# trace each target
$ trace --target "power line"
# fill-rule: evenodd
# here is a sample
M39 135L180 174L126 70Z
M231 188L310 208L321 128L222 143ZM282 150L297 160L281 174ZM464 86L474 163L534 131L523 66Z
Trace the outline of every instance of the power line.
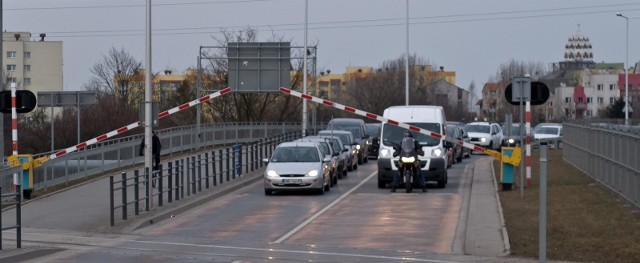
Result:
M477 16L512 14L527 12L547 12L553 10L574 10L571 8L559 8L555 9L543 9L531 11L522 11L500 12L476 14L438 16L428 17L413 18L414 22L409 23L413 25L472 22L485 21L513 20L574 15L583 15L609 13L615 13L617 10L587 11L589 12L573 12L549 14L542 14L511 16L455 19L428 21L416 21L414 20L435 19ZM357 28L385 27L405 25L402 19L389 18L387 19L363 20L335 21L310 23L309 30ZM49 37L67 38L84 37L93 37L142 36L143 29L121 29L117 30L87 31L70 31L48 32ZM225 32L221 30L211 30L222 28L247 28L247 26L218 26L214 27L200 27L178 28L156 29L154 36L171 35L219 34ZM288 31L297 31L302 30L300 23L290 23L286 24L266 25L255 26L256 31L271 31L275 32ZM640 11L640 8L632 9L626 9L624 11ZM393 22L381 23L385 21L395 21L399 22ZM166 32L168 31L184 31L182 32ZM334 26L328 26L332 24L341 24ZM283 28L292 26L294 28ZM640 5L640 4L630 4L633 5Z
M89 9L112 8L122 8L141 7L145 7L145 4L130 4L126 5L100 5L78 6L70 6L48 7L38 7L16 8L4 8L4 10L13 11L21 11L44 10L50 10L73 9ZM259 2L274 1L272 0L222 0L220 1L194 2L193 2L154 4L152 6L158 7L162 6L197 5L220 4L233 4L240 3Z

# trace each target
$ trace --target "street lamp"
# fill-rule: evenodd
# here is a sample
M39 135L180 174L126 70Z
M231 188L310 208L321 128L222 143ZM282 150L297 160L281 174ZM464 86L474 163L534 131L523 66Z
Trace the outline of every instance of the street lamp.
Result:
M618 12L616 15L625 19L626 21L626 53L625 58L626 56L625 65L625 125L628 126L629 124L629 109L630 107L628 101L628 86L629 88L628 81L628 35L629 37L628 30L628 22L629 18L625 16Z

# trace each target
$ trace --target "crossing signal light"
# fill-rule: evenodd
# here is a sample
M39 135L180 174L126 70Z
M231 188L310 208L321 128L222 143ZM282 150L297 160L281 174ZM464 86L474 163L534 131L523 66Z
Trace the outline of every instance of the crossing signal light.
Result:
M27 113L32 111L35 107L37 103L36 96L31 91L27 90L16 90L16 113ZM5 90L0 92L0 112L5 113L12 113L11 96L11 91Z
M542 82L531 82L531 94L530 105L540 105L545 103L548 99L550 95L550 92L547 85ZM505 97L508 102L513 105L520 105L519 101L512 101L512 84L510 83L505 90ZM523 103L525 102L523 99Z

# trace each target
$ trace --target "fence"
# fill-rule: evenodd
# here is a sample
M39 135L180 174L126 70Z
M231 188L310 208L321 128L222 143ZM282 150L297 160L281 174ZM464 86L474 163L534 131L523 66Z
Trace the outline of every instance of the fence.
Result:
M66 184L71 181L114 170L128 167L143 162L144 158L138 155L139 149L143 134L138 134L101 142L91 145L76 152L47 161L40 167L33 169L33 191L62 184ZM191 125L165 129L156 131L161 141L163 156L171 156L182 153L200 150L217 146L223 146L238 143L244 143L288 132L300 131L301 123L217 123L215 124L202 124L199 129L200 141L196 139L198 127ZM0 186L3 192L8 193L12 187L12 175L0 170ZM34 158L52 154L52 152L34 155ZM318 128L322 127L321 123Z
M176 202L186 197L200 193L204 190L235 181L243 176L243 173L249 173L257 170L263 166L261 159L269 157L279 142L294 140L300 136L300 132L291 132L267 138L201 153L167 162L166 168L163 164L157 171L152 171L152 180L148 179L148 171L135 170L130 174L124 172L118 176L110 175L110 218L111 226L115 226L115 213L119 210L122 220L127 220L129 214L139 215L142 210L139 204L144 203L144 211L149 211L152 200L156 200L157 206L161 207L168 203Z
M640 134L609 128L598 124L580 123L564 123L563 154L564 160L621 196L640 209L640 163L637 158L640 152Z

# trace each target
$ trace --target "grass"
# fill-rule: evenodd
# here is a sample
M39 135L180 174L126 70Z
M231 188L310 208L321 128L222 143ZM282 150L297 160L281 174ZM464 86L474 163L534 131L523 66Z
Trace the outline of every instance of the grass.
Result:
M547 181L547 259L583 262L640 262L640 213L636 208L569 164L562 160L562 150L548 150ZM519 187L514 186L512 191L503 191L499 193L511 246L511 254L515 256L538 258L539 197L539 151L533 151L532 156L532 185L525 188L521 199ZM499 181L500 162L494 160L494 167ZM519 169L515 172L519 175Z

